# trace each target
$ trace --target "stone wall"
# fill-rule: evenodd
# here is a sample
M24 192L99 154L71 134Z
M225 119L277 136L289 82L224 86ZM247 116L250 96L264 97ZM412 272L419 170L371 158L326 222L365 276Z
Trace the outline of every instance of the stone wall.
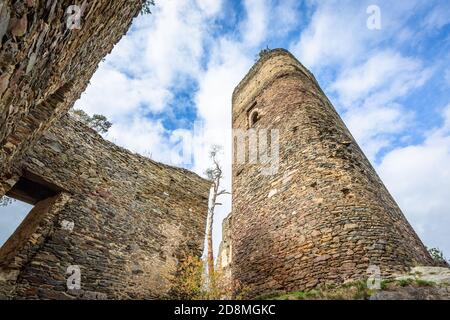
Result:
M260 164L233 165L233 221L231 234L232 242L232 276L253 295L282 291L301 290L327 284L335 284L367 277L368 265L378 265L383 275L402 271L416 264L431 264L432 260L421 242L356 142L312 75L288 51L277 49L263 56L234 91L233 98L233 129L248 130L251 126L249 113L258 109L257 121L251 129L279 129L279 169L274 175L263 175Z
M140 12L141 0L29 0L1 0L0 5L0 180L4 181L12 178L15 174L13 164L17 164L25 152L54 121L71 107L85 89L98 64L128 29L133 18ZM73 17L73 11L66 12L73 5L78 5L82 11L80 28L68 29L67 18Z
M232 215L230 214L222 221L222 240L219 247L218 252L216 264L216 269L218 272L222 286L230 290L224 290L228 293L232 293L232 276L231 272L232 268L231 264L232 260L232 244L231 240L232 220ZM230 299L231 297L225 297Z
M48 299L83 298L116 298L120 299L165 298L171 287L171 277L179 259L187 254L198 255L202 253L210 183L187 170L167 166L130 152L102 139L96 132L68 116L64 116L53 126L25 156L23 165L20 169L20 176L51 186L57 186L59 191L55 196L39 202L21 225L0 251L0 294L5 298L31 298ZM81 290L68 290L66 283L69 276L66 272L69 266L79 266L81 273Z

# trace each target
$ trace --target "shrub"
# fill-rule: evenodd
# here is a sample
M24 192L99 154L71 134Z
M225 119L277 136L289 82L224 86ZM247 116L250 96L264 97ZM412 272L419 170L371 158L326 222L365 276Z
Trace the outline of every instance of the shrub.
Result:
M112 125L104 115L94 114L92 117L90 116L82 110L78 109L75 109L70 111L70 112L77 120L82 122L91 128L99 133L106 133Z
M189 300L198 300L207 298L207 293L203 284L203 262L200 258L193 256L187 256L181 260L175 274L171 280L173 284L170 294L172 299Z
M447 266L448 264L448 263L442 251L437 248L429 248L428 251L433 259L435 261L437 265L443 265Z

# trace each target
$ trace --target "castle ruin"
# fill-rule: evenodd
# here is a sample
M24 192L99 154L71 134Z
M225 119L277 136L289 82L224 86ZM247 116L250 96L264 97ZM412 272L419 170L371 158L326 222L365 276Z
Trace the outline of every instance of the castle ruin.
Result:
M67 26L67 9L75 2L63 0L6 1L0 2L0 196L7 195L34 205L32 211L0 250L0 298L59 299L131 299L168 298L178 261L185 255L200 255L203 246L208 200L209 182L188 171L161 164L118 147L102 139L97 133L66 115L88 84L100 61L122 37L141 8L142 1L117 0L75 1L82 9L82 29ZM226 222L220 261L230 280L249 288L252 296L280 290L289 291L364 278L369 265L378 265L383 275L401 271L415 264L433 264L430 256L312 75L288 52L278 49L265 54L238 86L233 95L233 129L277 129L280 133L279 168L271 175L262 174L258 165L233 164L233 212ZM81 288L67 288L68 276L80 275Z
M65 115L85 89L98 64L128 29L133 18L140 12L142 1L117 0L79 1L44 0L38 1L7 1L0 2L0 98L0 196L7 195L35 206L0 250L0 298L55 299L142 299L167 298L172 286L172 278L179 260L188 255L199 256L202 252L208 202L209 182L186 170L163 165L118 147L104 140L93 130ZM82 10L82 28L71 28L67 23L68 8L76 3Z
M433 262L426 249L410 225L311 73L286 50L276 49L264 54L235 89L232 100L232 112L233 130L278 130L279 157L278 170L270 175L264 174L262 164L233 164L232 189L232 219L226 219L231 239L225 239L227 250L218 256L227 256L227 268L231 270L231 277L254 296L280 291L286 292L313 288L321 285L340 284L347 281L366 279L368 267L372 265L380 269L382 276L403 271L416 264L429 265Z

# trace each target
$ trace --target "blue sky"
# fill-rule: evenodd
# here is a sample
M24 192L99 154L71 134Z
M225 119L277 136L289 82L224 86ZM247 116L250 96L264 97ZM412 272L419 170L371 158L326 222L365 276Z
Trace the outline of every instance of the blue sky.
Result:
M105 138L159 161L188 168L202 174L209 164L207 153L210 144L224 145L223 161L225 172L225 186L230 190L231 142L231 95L233 89L255 61L260 49L282 47L290 50L315 76L408 218L427 246L440 248L450 255L450 176L450 1L399 0L391 1L330 1L258 0L236 1L214 0L162 0L157 2L152 15L138 16L128 33L99 67L88 88L76 105L87 112L105 114L114 124ZM368 5L378 5L381 15L381 30L368 30ZM219 243L221 219L231 210L230 198L225 198L215 223L215 247ZM189 140L195 147L191 163L180 157L180 147ZM201 122L202 131L194 129Z

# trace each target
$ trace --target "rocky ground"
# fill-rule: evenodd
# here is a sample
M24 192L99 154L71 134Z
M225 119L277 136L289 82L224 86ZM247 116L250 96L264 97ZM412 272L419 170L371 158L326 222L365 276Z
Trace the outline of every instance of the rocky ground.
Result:
M302 291L285 294L276 294L259 298L264 299L289 300L390 300L450 300L450 268L438 267L414 267L406 274L396 275L388 279L382 280L378 289L369 289L366 282L356 282L348 283L338 287L331 287L316 289L308 291Z

